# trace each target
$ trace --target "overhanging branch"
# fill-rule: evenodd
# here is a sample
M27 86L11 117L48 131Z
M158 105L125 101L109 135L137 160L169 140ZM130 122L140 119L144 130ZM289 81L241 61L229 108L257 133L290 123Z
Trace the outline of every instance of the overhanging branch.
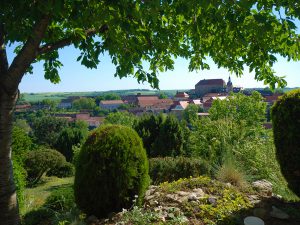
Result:
M74 41L79 40L80 40L80 37L73 35L75 36L71 36L64 39L59 40L55 42L47 44L44 45L39 47L38 54L40 55L51 52L52 51L57 50L64 47L71 45ZM103 33L107 31L108 30L108 26L107 25L103 25L100 29L87 29L85 32L85 36L88 36L86 37L92 36L98 33Z

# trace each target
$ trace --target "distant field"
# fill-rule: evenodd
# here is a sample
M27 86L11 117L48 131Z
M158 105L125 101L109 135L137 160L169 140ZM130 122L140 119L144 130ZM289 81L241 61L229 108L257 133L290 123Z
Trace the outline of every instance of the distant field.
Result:
M175 95L177 91L187 91L185 90L159 90L161 91L155 90L149 90L141 89L143 90L136 89L132 89L134 90L117 90L113 91L93 92L58 92L38 93L21 93L24 97L25 101L32 102L36 102L41 101L44 99L59 100L64 99L70 96L96 96L103 95L111 93L115 93L121 95L134 95L138 93L140 93L144 95L150 95L157 94L161 92L165 93L169 96L173 96Z

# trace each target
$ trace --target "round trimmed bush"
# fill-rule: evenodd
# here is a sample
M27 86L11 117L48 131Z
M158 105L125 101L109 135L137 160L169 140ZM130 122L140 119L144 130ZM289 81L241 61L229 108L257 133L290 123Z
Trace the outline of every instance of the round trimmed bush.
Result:
M89 215L94 215L100 218L106 217L112 212L117 212L122 210L122 208L128 208L132 206L134 199L138 196L136 200L137 204L141 204L144 194L149 183L148 166L147 156L142 144L142 140L134 130L128 127L117 125L105 125L92 132L80 151L76 165L74 187L75 200L77 204L83 211Z
M72 163L66 162L64 164L59 167L54 168L54 169L48 171L46 175L49 176L55 176L61 178L69 177L74 176L75 170L74 165Z
M54 170L53 169L62 167L66 162L66 160L64 156L59 152L52 149L42 148L37 150L28 152L25 159L24 163L24 167L26 170L28 175L27 178L30 184L32 185L38 183L42 176L50 170Z
M281 170L288 183L291 190L300 197L300 134L299 130L300 126L300 89L298 89L287 93L280 98L275 104L272 108L271 114L272 118L274 136L274 140L276 148L276 152L277 158L280 164Z

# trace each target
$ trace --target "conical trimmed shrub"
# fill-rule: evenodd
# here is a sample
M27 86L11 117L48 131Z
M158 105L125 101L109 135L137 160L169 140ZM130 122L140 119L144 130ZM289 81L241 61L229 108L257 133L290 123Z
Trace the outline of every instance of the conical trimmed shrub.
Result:
M148 166L148 162L145 149L143 147L141 139L135 131L128 127L117 125L104 125L91 133L81 150L78 159L76 167L74 187L75 200L80 209L89 215L94 215L100 218L106 217L112 212L117 212L122 210L122 208L128 208L132 206L134 200L136 199L137 204L141 204L144 194L149 183Z

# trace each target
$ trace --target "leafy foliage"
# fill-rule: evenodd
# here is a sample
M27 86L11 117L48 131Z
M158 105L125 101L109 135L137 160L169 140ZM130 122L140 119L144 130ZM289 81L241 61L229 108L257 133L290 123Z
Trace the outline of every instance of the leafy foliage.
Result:
M45 224L46 221L50 222L51 218L55 215L54 214L53 210L52 210L45 208L39 208L34 210L33 210L29 212L24 216L23 220L24 224L29 225L39 225L41 222L42 220Z
M134 127L135 124L137 120L136 116L128 112L113 112L115 113L111 113L105 118L104 123L107 124L117 124L130 127Z
M12 138L12 146L13 160L17 160L21 163L23 163L26 153L32 149L33 145L31 138L28 135L24 130L16 126L13 127Z
M52 169L59 168L63 165L64 165L66 161L64 156L56 150L44 148L42 148L37 150L28 152L26 158L24 162L25 168L27 172L28 176L27 178L31 184L36 184L44 174L48 171Z
M183 154L183 145L184 139L183 141L184 135L182 129L178 120L175 116L172 115L168 115L163 123L161 124L158 136L153 144L152 151L151 150L152 156L163 156L161 157L171 156L175 157Z
M57 211L67 211L71 209L74 205L75 204L73 187L61 187L63 188L59 188L53 191L50 196L46 199L45 206L46 207L52 210Z
M139 120L135 127L134 127L137 132L142 139L143 141L144 146L147 152L148 157L155 157L155 155L153 152L153 145L159 136L160 128L162 125L165 119L163 115L161 114L157 116L156 116L152 114L144 114Z
M198 119L198 115L197 115L200 109L200 107L194 104L189 104L186 109L185 109L183 113L183 117L186 121L187 123L192 124Z
M61 165L62 166L56 167L48 171L46 175L49 176L55 176L61 178L74 176L75 172L75 169L73 164L69 162L66 162Z
M72 127L65 127L67 128L63 128L59 134L57 140L55 144L53 144L55 148L65 156L67 161L71 161L73 157L73 152L72 147L73 145L82 144L85 140L88 134L87 126L85 129L81 129Z
M34 120L32 125L33 133L39 143L44 144L46 144L50 146L53 146L56 142L59 135L60 131L68 126L68 123L66 119L53 117L49 116L44 116Z
M128 127L117 125L106 125L100 127L90 135L81 150L76 165L75 181L74 183L75 199L78 206L89 215L94 215L100 218L107 216L109 213L119 211L123 208L129 208L136 195L138 195L137 204L141 203L149 181L148 168L148 163L146 153L142 146L142 142L135 131Z
M24 193L26 184L26 180L27 174L24 168L23 169L23 164L18 160L13 160L13 174L16 187L17 197L19 208L20 209L22 210L24 207L25 198Z
M72 104L72 106L74 109L81 110L92 110L96 107L96 103L94 98L81 98L74 100Z
M289 92L284 95L276 102L271 111L273 127L274 135L274 141L276 148L276 152L277 158L280 164L281 171L288 182L290 188L297 195L300 197L300 163L299 165L300 157L300 134L299 130L300 124L300 89L293 91Z
M209 175L211 171L210 165L205 161L198 158L176 157L178 158L168 157L163 158L153 158L149 160L149 174L151 179L154 184L158 184L166 181L171 182L182 178L197 177L204 174Z
M137 123L135 129L139 135L143 140L144 145L147 151L148 157L169 156L177 156L183 154L183 142L184 134L181 126L178 120L174 116L170 115L166 116L161 114L157 116L151 114L148 115L143 115Z
M251 96L247 96L241 93L232 94L225 100L217 99L213 101L212 106L209 111L211 120L226 119L230 119L239 123L245 121L247 126L258 126L262 124L266 119L266 104L263 100L263 97L258 92L254 91Z

